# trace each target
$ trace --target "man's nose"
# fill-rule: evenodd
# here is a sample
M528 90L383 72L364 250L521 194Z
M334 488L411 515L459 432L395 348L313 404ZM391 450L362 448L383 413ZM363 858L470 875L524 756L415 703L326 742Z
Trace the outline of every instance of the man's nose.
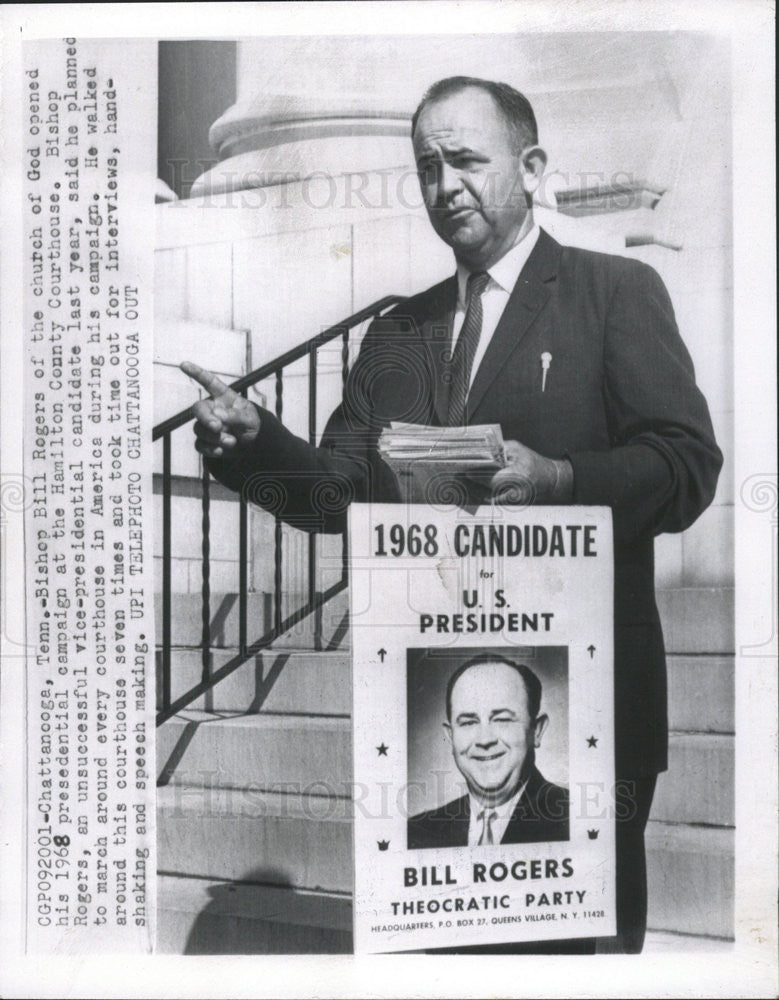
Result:
M462 190L462 179L458 170L450 164L445 161L439 167L439 199L444 202L448 202L457 194Z
M479 747L487 747L491 746L497 742L497 737L491 726L487 725L482 725L478 730L476 742Z

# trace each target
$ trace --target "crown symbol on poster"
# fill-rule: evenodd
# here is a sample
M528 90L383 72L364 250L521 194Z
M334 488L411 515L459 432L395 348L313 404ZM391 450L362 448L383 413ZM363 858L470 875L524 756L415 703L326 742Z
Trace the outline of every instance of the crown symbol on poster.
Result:
M593 839L591 840L597 839L599 831L596 829L591 829L587 831L589 839Z
M387 851L389 846L389 840L377 841L379 851Z

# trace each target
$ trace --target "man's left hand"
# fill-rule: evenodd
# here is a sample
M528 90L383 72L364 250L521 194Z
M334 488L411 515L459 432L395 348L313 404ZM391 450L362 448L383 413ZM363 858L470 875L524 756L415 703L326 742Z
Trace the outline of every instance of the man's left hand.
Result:
M490 486L493 499L496 503L525 505L536 504L563 504L571 502L573 495L573 469L566 459L559 460L547 458L518 442L512 440L505 442L507 465L493 476Z

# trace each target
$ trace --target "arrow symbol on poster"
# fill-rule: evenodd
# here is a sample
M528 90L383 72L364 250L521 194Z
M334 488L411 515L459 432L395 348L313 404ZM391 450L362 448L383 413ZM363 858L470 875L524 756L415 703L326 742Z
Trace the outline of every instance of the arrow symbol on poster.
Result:
M387 654L387 651L383 648L378 651L378 656L380 657L382 664L384 661L384 659Z
M588 650L590 654L591 659L592 659L596 648L593 644L588 647Z

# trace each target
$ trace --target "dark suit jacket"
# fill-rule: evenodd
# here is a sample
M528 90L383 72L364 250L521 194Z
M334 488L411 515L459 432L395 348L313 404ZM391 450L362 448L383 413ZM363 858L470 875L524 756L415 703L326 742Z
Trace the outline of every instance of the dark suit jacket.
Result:
M501 844L514 844L569 840L569 798L567 790L546 781L537 769L533 767L525 790L514 810L501 840ZM466 795L436 809L424 812L409 818L407 826L408 849L467 846L470 817L470 797Z
M542 230L502 315L470 391L467 416L470 423L499 423L505 439L515 439L549 458L569 458L574 470L574 504L609 505L613 512L615 547L615 689L616 769L618 778L659 772L667 767L666 673L662 634L654 598L654 534L688 528L713 498L722 457L715 442L706 402L695 383L692 361L679 335L666 289L653 268L630 259L560 246ZM331 416L318 449L289 433L271 413L262 410L262 429L250 448L209 465L216 478L305 530L343 531L349 501L393 502L400 499L394 475L378 456L377 437L392 420L438 425L445 421L445 395L440 378L456 300L456 278L451 278L409 299L371 325L345 386L343 402ZM544 392L541 383L541 353L552 354Z

